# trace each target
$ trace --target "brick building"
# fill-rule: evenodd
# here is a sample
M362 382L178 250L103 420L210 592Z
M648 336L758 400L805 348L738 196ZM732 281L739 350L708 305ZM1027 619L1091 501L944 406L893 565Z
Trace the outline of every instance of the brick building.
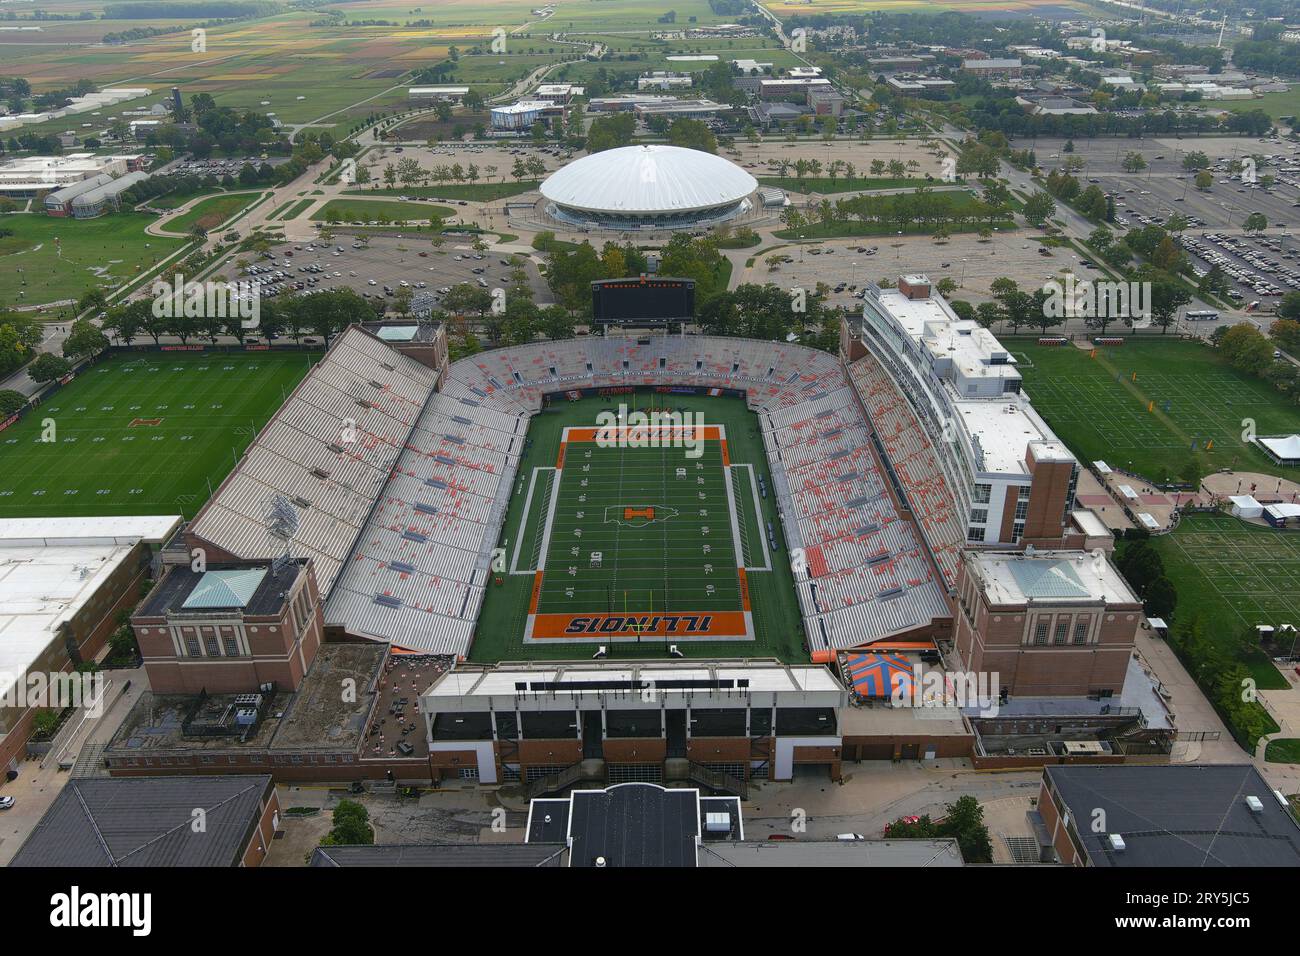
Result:
M269 682L289 691L297 688L314 659L322 641L323 625L320 596L309 559L284 562L241 561L210 565L202 573L186 565L172 565L131 618L153 692L160 694L249 693Z
M971 671L998 673L1002 690L1016 696L1114 696L1122 691L1136 636L1143 619L1142 603L1103 552L1026 551L1020 552L966 551L962 556L958 574L955 649Z

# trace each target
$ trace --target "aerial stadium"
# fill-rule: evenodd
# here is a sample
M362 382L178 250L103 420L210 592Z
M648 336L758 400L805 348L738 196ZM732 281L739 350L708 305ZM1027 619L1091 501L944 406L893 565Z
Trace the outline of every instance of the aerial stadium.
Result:
M750 779L790 780L797 769L840 779L842 760L967 756L992 761L1040 731L1044 713L1066 713L1089 733L1139 734L1144 746L1164 747L1171 729L1130 657L1142 604L1098 553L1110 536L1074 498L1079 464L1032 408L1012 357L988 331L956 315L924 275L905 275L889 290L868 284L863 315L843 319L838 355L784 342L654 331L512 345L450 361L442 326L421 326L413 339L387 321L350 326L253 440L236 467L182 531L184 551L237 570L266 560L303 568L304 594L315 595L324 661L300 673L315 645L304 638L283 681L310 700L348 653L407 676L391 694L420 694L426 737L338 743L361 776L522 782L539 793L562 789L585 773L584 756L601 755L600 780L687 779L742 795ZM1006 691L1029 700L1023 713L987 694L971 703L949 674L1001 673ZM225 655L196 644L175 661L209 691ZM140 756L125 744L105 756L125 773ZM283 766L276 773L338 775L334 766ZM203 751L169 752L182 768L203 760ZM137 634L158 641L157 621L140 619ZM575 716L575 699L601 702ZM876 709L902 692L911 703ZM1137 701L1110 712L1113 698Z
M349 329L305 379L186 531L193 543L236 558L273 555L278 547L264 525L265 503L272 494L286 497L303 514L294 554L312 559L331 629L415 651L476 659L560 659L602 644L627 644L626 653L681 640L723 657L759 653L790 660L893 640L948 633L961 551L972 546L1051 546L1081 535L1071 519L1078 464L1031 407L1009 355L991 334L957 318L924 276L903 276L897 289L870 289L864 317L844 323L841 356L791 344L697 335L608 336L505 347L431 367L359 326ZM602 414L688 414L703 453L693 460L665 443L602 445L592 429ZM353 441L339 441L338 422L355 422ZM920 349L939 359L922 365L907 358Z
M695 150L665 145L637 145L594 153L567 165L546 179L540 188L547 216L563 224L583 228L643 229L697 229L728 222L752 210L757 181L737 165L721 157Z

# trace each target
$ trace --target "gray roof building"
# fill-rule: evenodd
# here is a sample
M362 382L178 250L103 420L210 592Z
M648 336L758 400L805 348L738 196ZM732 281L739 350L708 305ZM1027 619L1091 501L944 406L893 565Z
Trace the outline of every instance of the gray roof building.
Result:
M1108 867L1215 867L1300 866L1300 826L1253 765L1222 765L1088 766L1046 766L1045 787L1073 842L1089 865ZM1102 832L1093 832L1092 820L1104 820Z
M238 866L257 833L258 825L267 804L275 796L271 775L136 777L71 779L14 856L10 866L69 867L163 867ZM202 810L203 828L196 828L196 810Z
M350 866L379 867L555 867L563 866L567 848L562 844L537 844L478 843L474 844L374 845L318 847L312 854L310 865L314 867L346 867Z

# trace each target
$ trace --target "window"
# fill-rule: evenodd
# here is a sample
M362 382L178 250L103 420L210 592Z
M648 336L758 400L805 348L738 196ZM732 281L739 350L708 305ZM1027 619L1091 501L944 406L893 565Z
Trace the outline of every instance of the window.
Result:
M208 657L216 657L221 656L219 643L215 635L209 635L205 637L205 645Z
M1036 621L1033 643L1040 646L1047 644L1047 640L1049 625L1048 619L1044 618Z
M991 485L985 484L975 484L973 490L973 502L980 504L988 504L991 499Z
M971 512L971 523L983 524L987 523L988 517L988 508L973 508Z
M236 638L232 635L228 635L223 638L225 653L226 656L231 657L238 656L239 652Z
M1013 523L1012 536L1012 542L1018 542L1023 537L1025 528L1025 521L1017 521Z
M1014 517L1018 521L1022 522L1027 518L1027 514L1029 503L1027 499L1021 499L1016 504Z
M1064 645L1067 639L1069 624L1068 619L1061 619L1056 624L1054 636L1054 643L1057 645Z
M198 657L202 656L198 639L190 636L185 639L187 656L194 657Z
M973 527L968 528L968 541L977 542L981 542L985 540L985 528L971 526Z
M1089 625L1088 619L1081 619L1075 623L1073 642L1076 646L1086 644Z

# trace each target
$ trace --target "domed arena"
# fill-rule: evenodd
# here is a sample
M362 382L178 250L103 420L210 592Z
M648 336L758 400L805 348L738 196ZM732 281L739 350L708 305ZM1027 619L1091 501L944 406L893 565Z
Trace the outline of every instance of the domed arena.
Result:
M637 145L609 150L587 156L555 172L540 186L547 215L560 222L579 227L625 229L695 229L726 222L753 209L750 197L759 186L756 180L733 162L706 152L667 145Z

